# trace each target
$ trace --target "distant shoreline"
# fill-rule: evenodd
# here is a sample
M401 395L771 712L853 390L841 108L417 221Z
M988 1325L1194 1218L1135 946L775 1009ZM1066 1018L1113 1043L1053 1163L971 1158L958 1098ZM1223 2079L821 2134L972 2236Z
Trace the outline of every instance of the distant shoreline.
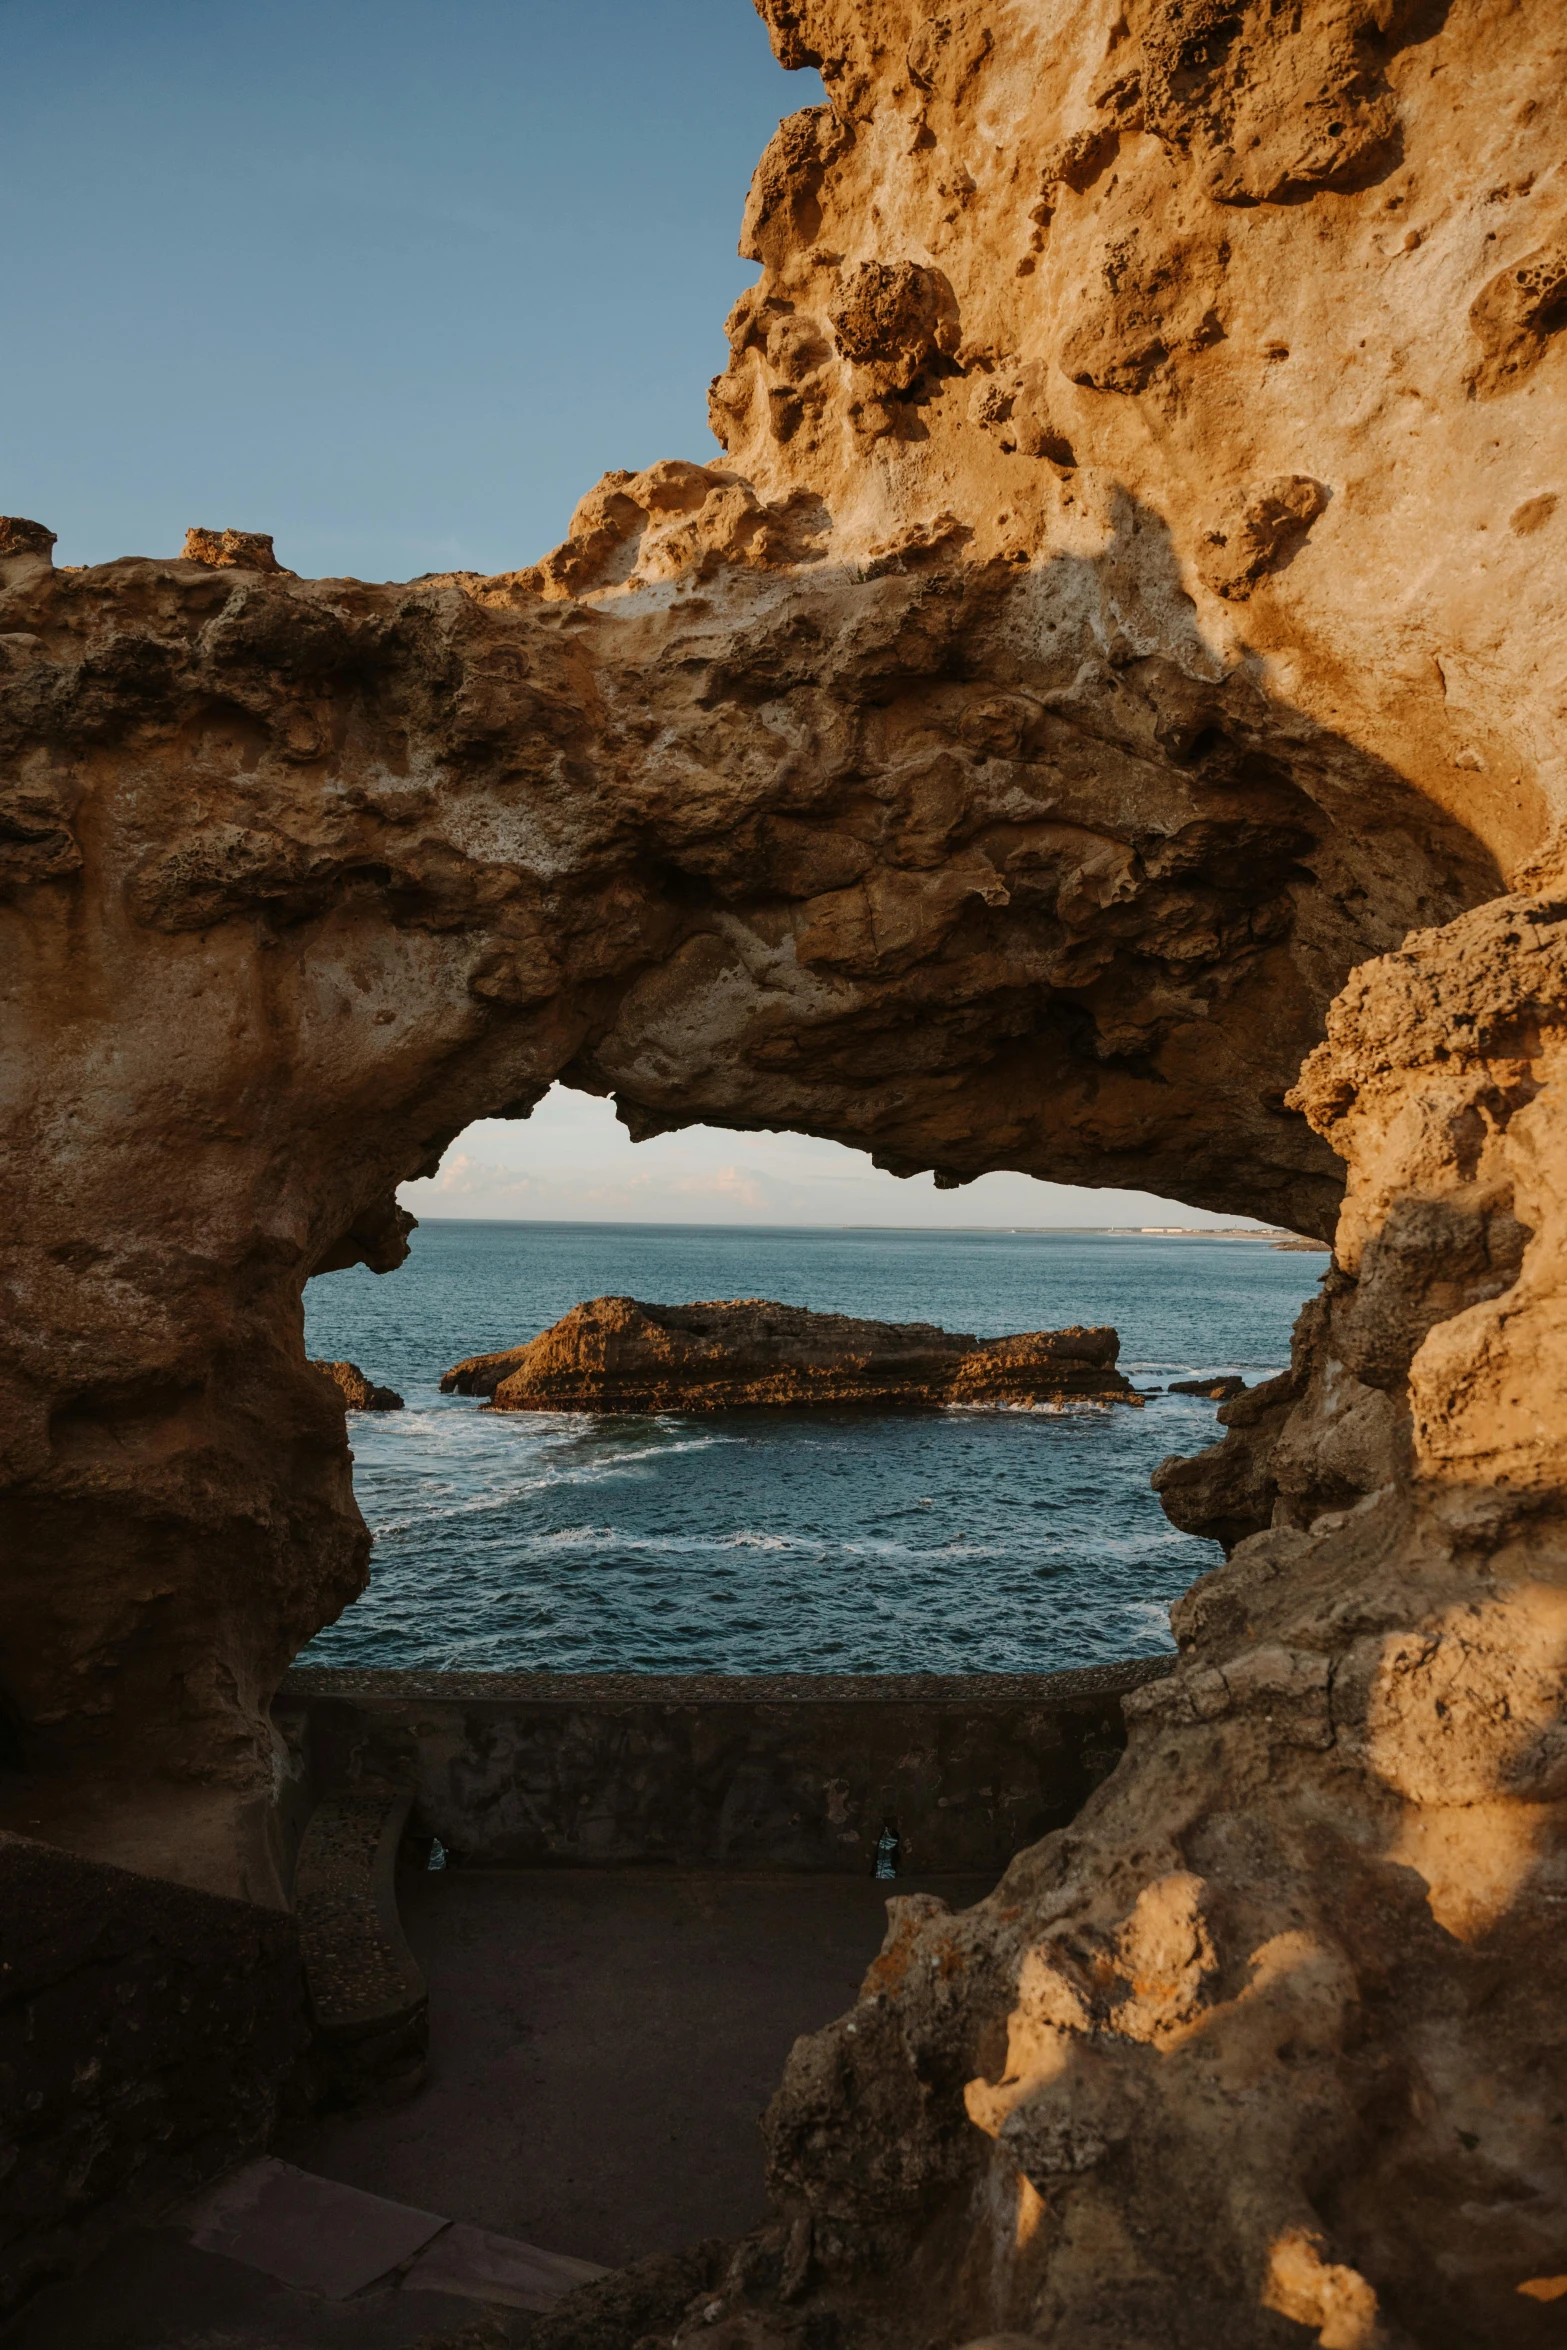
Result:
M576 1230L697 1231L720 1232L790 1232L825 1235L849 1233L905 1234L915 1236L1088 1237L1229 1240L1321 1246L1283 1228L1254 1226L1208 1227L1153 1227L1060 1225L1026 1226L1008 1223L963 1225L730 1223L697 1219L644 1222L632 1219L503 1218L450 1216L428 1213L418 1218L420 1227L435 1225Z

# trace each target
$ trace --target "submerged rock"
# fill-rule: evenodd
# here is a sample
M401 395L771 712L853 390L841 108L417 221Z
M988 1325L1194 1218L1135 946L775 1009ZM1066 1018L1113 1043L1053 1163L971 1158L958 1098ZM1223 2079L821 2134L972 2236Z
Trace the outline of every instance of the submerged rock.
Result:
M922 1323L883 1323L750 1298L667 1306L609 1295L581 1304L525 1346L466 1359L444 1374L442 1392L487 1396L495 1409L621 1412L815 1406L935 1407L954 1404L1026 1405L1071 1399L1141 1401L1117 1367L1118 1333L1111 1327L1041 1331L985 1340Z
M352 1362L313 1360L312 1367L324 1373L339 1389L346 1408L351 1411L390 1411L404 1409L404 1398L390 1387L375 1384Z

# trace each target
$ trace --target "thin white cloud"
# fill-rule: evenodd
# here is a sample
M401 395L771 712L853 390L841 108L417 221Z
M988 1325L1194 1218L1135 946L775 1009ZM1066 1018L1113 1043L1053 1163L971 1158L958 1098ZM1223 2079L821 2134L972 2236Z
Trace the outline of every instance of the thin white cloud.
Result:
M526 1122L485 1121L456 1139L435 1177L405 1185L399 1197L421 1219L451 1218L674 1223L884 1224L901 1226L1214 1224L1227 1221L1147 1194L1052 1185L1018 1174L990 1174L955 1192L938 1192L929 1176L902 1181L875 1168L866 1155L820 1139L789 1134L746 1135L739 1155L734 1133L698 1127L633 1145L607 1101L555 1087Z

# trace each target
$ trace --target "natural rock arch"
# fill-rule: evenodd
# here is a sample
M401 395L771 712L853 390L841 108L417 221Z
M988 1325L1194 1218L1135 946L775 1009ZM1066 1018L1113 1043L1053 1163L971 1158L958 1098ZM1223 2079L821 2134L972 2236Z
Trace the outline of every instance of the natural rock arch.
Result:
M306 1276L357 1259L388 1271L404 1253L394 1193L476 1116L524 1113L556 1077L616 1094L634 1132L691 1121L815 1130L955 1179L995 1167L1154 1185L1196 1202L1332 1231L1339 1165L1283 1098L1350 968L1494 886L1485 847L1378 763L1266 695L1203 644L1162 530L1116 490L1104 549L1017 568L952 547L868 565L703 566L709 509L737 496L724 478L666 465L615 493L689 541L670 587L543 601L530 581L367 588L187 560L59 574L39 555L10 559L22 822L12 916L50 1022L20 1059L24 1266L18 1284L12 1678L39 1757L245 1782L271 1769L264 1708L287 1658L363 1586L368 1546L350 1495L342 1415L304 1366L299 1305ZM663 534L644 527L637 553L656 576Z
M757 173L744 235L764 274L737 308L713 406L726 463L608 477L532 571L378 587L278 573L264 540L205 532L188 556L56 572L37 525L0 539L7 1072L5 1679L24 1754L60 1836L262 1893L273 1767L265 1707L286 1659L361 1586L366 1562L339 1407L304 1365L299 1296L310 1272L402 1253L394 1193L475 1116L525 1112L554 1078L615 1093L635 1133L690 1120L824 1132L959 1181L990 1166L1121 1183L1328 1232L1349 1170L1335 1273L1302 1327L1296 1372L1181 1489L1189 1522L1259 1529L1178 1610L1182 1667L1145 1697L1130 1756L1074 1829L1020 1857L997 1898L959 1921L907 1907L855 2021L801 2046L772 2121L780 2232L747 2252L727 2299L737 2342L830 2310L866 2341L996 2328L1111 2343L1524 2339L1538 2312L1519 2285L1567 2270L1560 2157L1537 2086L1555 2047L1563 1374L1559 1076L1567 978L1559 873L1558 492L1564 474L1561 210L1551 141L1564 58L1545 11L1367 6L913 8L769 0L779 56L821 65L832 103L784 124Z

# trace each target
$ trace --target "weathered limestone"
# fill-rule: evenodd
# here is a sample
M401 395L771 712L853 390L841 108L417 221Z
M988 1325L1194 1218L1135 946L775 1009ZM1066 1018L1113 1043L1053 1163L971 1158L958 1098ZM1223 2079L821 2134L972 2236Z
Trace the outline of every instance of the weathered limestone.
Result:
M414 1790L416 1822L465 1865L607 1867L661 1864L682 1872L725 1870L871 1875L884 1828L894 1826L899 1873L997 1876L1017 1849L1077 1814L1090 1789L1114 1767L1126 1739L1121 1710L1126 1694L1172 1668L1173 1658L1157 1656L1043 1675L709 1675L413 1672L297 1667L285 1679L277 1713L314 1799L379 1785Z
M996 1900L958 1920L906 1909L856 2016L799 2051L771 2120L780 2232L746 2249L704 2340L899 2343L1003 2331L1083 2349L1533 2341L1546 2280L1567 2274L1559 2132L1563 1508L1562 717L1567 327L1561 12L1491 0L1005 0L932 14L900 0L765 0L780 58L820 64L832 101L783 124L757 171L743 235L763 274L737 307L713 406L725 462L607 476L541 565L388 587L293 578L256 533L203 533L186 556L55 572L41 524L0 526L0 866L5 984L3 1678L13 1740L63 1839L110 1852L167 1815L162 1867L260 1888L256 1826L276 1785L266 1701L291 1653L362 1586L369 1546L351 1496L342 1405L304 1360L299 1298L309 1272L403 1253L395 1192L477 1114L524 1114L554 1078L614 1095L634 1134L694 1121L823 1132L956 1182L993 1167L1139 1187L1329 1235L1338 1257L1277 1391L1235 1399L1220 1459L1166 1480L1173 1506L1237 1547L1178 1610L1181 1670L1146 1696L1129 1753L1079 1824L1020 1856Z
M985 1341L925 1324L888 1324L751 1299L668 1306L604 1296L579 1306L526 1345L460 1362L441 1379L442 1391L484 1396L499 1410L649 1412L838 1406L915 1409L957 1405L1032 1405L1070 1400L1139 1402L1129 1382L1116 1368L1118 1334L1109 1328L1032 1332Z
M40 1765L98 1773L112 1758L249 1788L271 1776L264 1700L290 1655L361 1587L367 1562L337 1409L302 1357L298 1295L305 1275L356 1259L389 1270L405 1246L392 1194L476 1114L526 1110L555 1076L609 1089L639 1132L683 1116L825 1131L955 1177L991 1165L1158 1184L1198 1201L1325 1227L1338 1196L1337 1159L1283 1103L1329 994L1360 955L1490 885L1486 855L1395 779L1370 784L1365 841L1341 825L1355 798L1321 779L1364 764L1324 728L1278 714L1242 667L1211 688L1157 649L1115 667L1097 647L1120 607L1102 565L1045 553L1082 681L1059 689L1034 568L725 570L707 583L581 603L506 584L374 589L173 561L58 574L33 553L6 562L8 1055L7 1410L7 1685ZM1158 731L1174 706L1216 716L1199 766ZM1419 833L1385 871L1382 812L1400 798ZM1239 742L1267 740L1307 781L1271 782Z
M1325 1299L1307 1310L1293 1378L1223 1408L1231 1434L1205 1457L1213 1532L1241 1489L1260 1530L1177 1605L1178 1671L1127 1698L1129 1757L1071 1827L1018 1856L992 1900L956 1919L934 1902L893 1903L888 1948L851 2017L798 2047L768 2122L780 2223L733 2271L717 2342L788 2338L797 2306L841 2308L855 2341L997 2330L1097 2349L1291 2342L1307 2324L1325 2345L1528 2343L1540 2321L1523 2284L1567 2274L1567 2191L1560 2120L1567 2037L1556 1923L1567 1879L1567 1543L1561 1478L1567 1413L1567 1145L1560 1078L1567 1046L1567 899L1514 896L1365 967L1337 1002L1297 1098L1347 1155L1351 1183Z

